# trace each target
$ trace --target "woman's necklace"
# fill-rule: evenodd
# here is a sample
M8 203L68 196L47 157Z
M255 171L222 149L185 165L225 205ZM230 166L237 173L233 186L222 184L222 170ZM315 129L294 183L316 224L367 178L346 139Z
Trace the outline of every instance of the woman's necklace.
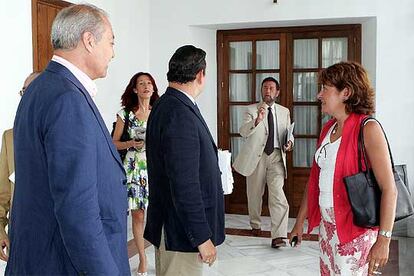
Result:
M337 123L332 131L332 135L335 135L337 131L338 127L338 125Z
M332 128L332 135L334 135L338 132L339 126L339 125L337 122L336 125L335 125L333 130Z

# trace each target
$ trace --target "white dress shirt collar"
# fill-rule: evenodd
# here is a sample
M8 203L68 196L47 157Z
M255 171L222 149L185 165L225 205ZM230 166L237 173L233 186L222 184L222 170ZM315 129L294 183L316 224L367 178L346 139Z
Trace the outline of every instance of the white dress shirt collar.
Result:
M84 87L90 95L92 98L96 96L97 92L97 87L95 83L92 79L90 79L88 75L82 71L77 67L73 64L67 60L59 56L55 55L53 55L52 60L60 64L68 69L79 81Z
M192 101L195 106L196 104L195 99L189 94L187 92L177 89L175 90L177 90L184 94L185 95Z

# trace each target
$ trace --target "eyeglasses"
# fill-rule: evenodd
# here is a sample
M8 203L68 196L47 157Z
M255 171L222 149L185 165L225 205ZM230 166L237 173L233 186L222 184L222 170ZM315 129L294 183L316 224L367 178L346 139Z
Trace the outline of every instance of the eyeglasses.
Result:
M21 87L23 88L19 91L19 95L22 96L23 96L24 93L26 89L26 87Z
M326 143L321 147L320 148L316 161L317 164L319 164L319 161L322 156L322 154L324 159L322 160L325 160L327 155L326 148L330 143L328 142Z

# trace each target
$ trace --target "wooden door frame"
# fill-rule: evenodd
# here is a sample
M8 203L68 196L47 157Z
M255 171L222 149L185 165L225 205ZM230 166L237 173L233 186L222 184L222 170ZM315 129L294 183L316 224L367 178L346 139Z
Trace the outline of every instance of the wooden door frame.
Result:
M60 0L33 0L31 1L32 13L32 42L33 64L33 71L40 71L39 64L39 58L37 49L38 45L38 28L37 24L38 18L38 6L39 4L46 5L56 8L64 8L74 4L69 2Z
M223 149L231 149L230 138L228 133L230 121L229 108L223 108L229 106L229 82L227 74L229 70L228 65L225 61L229 61L228 50L228 43L231 38L243 41L243 39L255 41L254 37L260 35L267 37L273 33L280 33L280 49L281 53L280 60L279 76L286 81L281 81L281 90L285 92L281 95L280 103L288 107L292 117L293 115L293 81L293 40L298 36L301 38L311 37L313 38L317 37L320 44L323 37L343 37L345 32L351 34L345 35L348 39L348 59L361 62L361 24L344 24L342 25L323 25L292 27L268 28L228 30L221 30L217 31L217 107L217 114L218 146ZM293 167L293 154L288 152L287 156L288 176L284 187L287 197L291 199L290 216L295 217L297 209L294 203L298 201L296 194L298 191L294 190L294 184L295 180L305 181L308 176L309 168L305 168ZM233 214L234 210L229 208L230 202L229 196L225 196L226 210ZM267 214L267 206L263 205L263 215ZM234 176L236 182L241 176L235 172ZM329 36L324 34L320 36L320 32L329 33ZM248 209L243 207L243 213ZM286 56L281 55L283 50ZM286 66L282 65L285 61ZM319 63L318 68L322 67ZM295 175L292 174L294 169Z

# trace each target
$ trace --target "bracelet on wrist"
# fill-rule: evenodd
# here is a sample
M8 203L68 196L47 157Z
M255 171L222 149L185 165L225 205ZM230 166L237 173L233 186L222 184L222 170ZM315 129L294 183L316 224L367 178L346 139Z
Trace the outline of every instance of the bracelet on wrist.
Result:
M392 234L392 233L391 231L379 230L378 232L378 236L379 235L383 236L387 238L391 238Z

